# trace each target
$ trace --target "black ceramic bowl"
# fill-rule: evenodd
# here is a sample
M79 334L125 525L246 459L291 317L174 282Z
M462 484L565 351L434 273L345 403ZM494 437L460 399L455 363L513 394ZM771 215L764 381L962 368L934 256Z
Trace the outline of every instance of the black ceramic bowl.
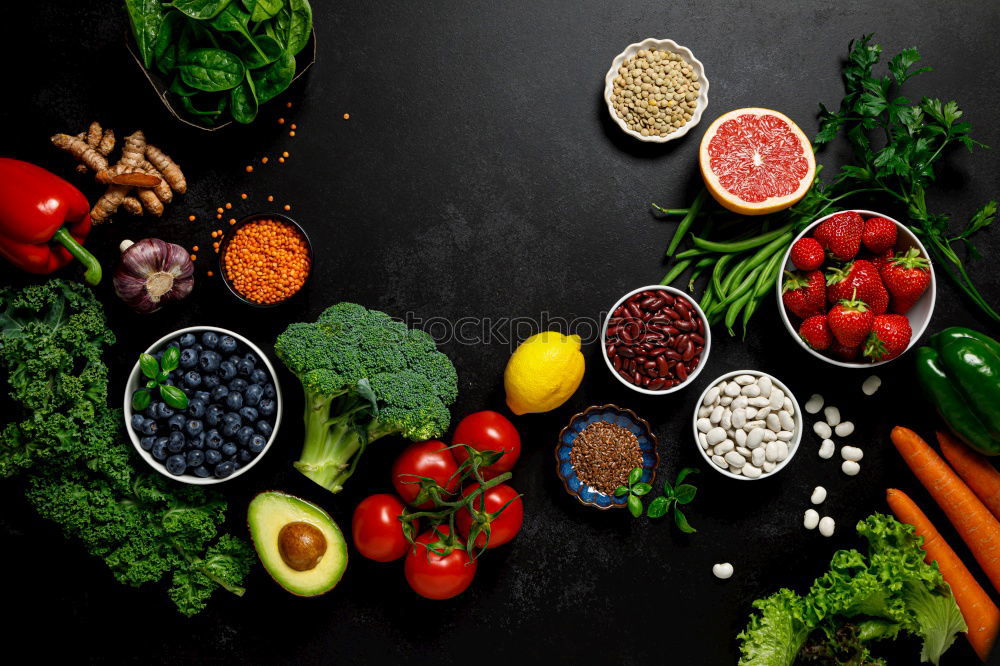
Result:
M249 215L237 221L236 225L231 225L225 233L219 247L219 272L227 288L237 299L250 306L264 309L279 306L295 298L302 292L312 275L314 264L314 255L311 240L302 226L288 216L278 213L263 212ZM249 299L236 289L232 283L224 267L224 260L230 243L239 229L248 224L265 219L280 221L295 228L306 243L309 262L309 272L299 289L294 293L284 300L273 303L261 303Z

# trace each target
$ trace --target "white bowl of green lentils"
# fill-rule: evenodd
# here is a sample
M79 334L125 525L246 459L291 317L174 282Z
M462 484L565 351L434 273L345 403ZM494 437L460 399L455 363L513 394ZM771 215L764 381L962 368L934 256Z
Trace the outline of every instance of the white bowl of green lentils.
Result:
M705 76L703 64L686 48L669 39L650 38L630 45L614 59L605 79L604 97L611 117L626 134L645 142L665 143L683 136L699 122L707 106L709 83Z

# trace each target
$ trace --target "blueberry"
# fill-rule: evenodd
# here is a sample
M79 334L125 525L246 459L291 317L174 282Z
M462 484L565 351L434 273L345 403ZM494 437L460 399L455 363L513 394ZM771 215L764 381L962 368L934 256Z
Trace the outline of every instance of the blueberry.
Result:
M140 413L134 413L131 418L130 422L133 429L137 430L141 428L143 423L145 419L144 415Z
M203 345L200 343L196 343L191 346L191 348L195 351L200 354L204 349Z
M184 427L187 421L186 417L182 414L175 414L166 421L170 430L182 430Z
M258 420L258 410L252 407L244 407L239 410L240 417L245 421L250 422Z
M249 451L254 454L260 453L266 447L266 439L263 435L255 434L251 438L248 447Z
M194 399L189 402L187 413L190 416L196 418L200 418L204 416L206 409L205 402L199 399Z
M271 423L265 420L259 420L255 425L257 431L266 437L270 437L273 431L273 427Z
M220 384L213 389L212 388L211 399L216 402L223 402L228 395L229 391L228 387Z
M224 335L220 337L218 347L221 352L228 354L235 352L237 348L237 343L236 339L228 335Z
M185 429L189 436L196 436L203 431L203 424L201 420L197 419L190 419L186 424Z
M253 363L246 359L242 359L237 366L237 371L239 375L248 377L252 373L254 369Z
M140 446L143 450L150 451L153 447L157 438L153 436L145 436L140 439Z
M151 453L154 458L159 461L163 461L168 456L166 438L157 438L157 439L152 448Z
M228 357L227 361L233 364L234 367L237 367L239 363L243 358L237 354L233 354Z
M219 374L220 378L227 381L236 377L237 372L237 368L235 364L229 361L220 362Z
M226 404L229 409L234 410L239 410L244 405L244 398L242 393L236 392L230 392L226 398Z
M211 374L209 375L203 376L202 382L202 386L206 389L210 390L220 385L220 381L219 377L215 374Z
M244 400L245 404L252 406L256 405L263 395L263 388L258 384L250 384L244 393Z
M206 409L205 422L209 426L213 427L218 425L224 413L224 409L221 405L213 404Z
M210 476L211 472L204 466L197 466L192 471L195 476L202 478L206 478Z
M217 430L213 428L206 433L205 438L205 445L210 449L217 449L223 444L223 437Z
M186 348L181 352L179 360L179 367L185 369L190 369L196 366L198 359L198 353L192 349Z
M258 362L258 358L255 353L251 352L247 352L243 358L252 366L256 366L257 362Z
M238 450L237 445L231 442L225 442L221 448L221 452L223 456L228 457L235 455Z
M157 423L154 420L146 418L143 422L140 428L140 432L144 435L153 435L157 433L158 427Z
M182 475L186 470L186 462L184 456L179 454L168 457L165 463L165 467L169 473L178 476Z
M193 398L201 401L207 405L210 401L211 397L210 392L205 390L202 390L193 392Z
M248 387L248 383L245 379L241 378L236 378L229 382L228 387L231 392L240 392L244 391Z
M263 384L267 382L268 376L266 372L262 369L258 368L253 371L250 376L250 382L258 384Z
M218 450L214 449L208 449L204 451L204 458L205 462L212 465L216 464L222 460L222 454Z
M198 364L202 371L206 373L210 373L218 370L222 359L218 353L210 350L207 350L200 353L198 361Z
M219 340L218 336L215 332L211 331L205 331L201 337L201 341L205 348L210 349L215 349L218 344Z
M226 412L222 418L223 423L234 423L238 425L242 423L242 417L236 412Z
M235 435L241 427L239 422L230 421L225 423L222 428L222 434L227 437L231 437Z
M240 462L234 461L233 462L234 467L233 468L234 472L237 471L243 467L243 466Z
M218 478L225 478L231 475L235 470L235 463L228 461L219 463L215 468L214 475Z
M272 399L276 398L277 393L276 388L273 383L268 383L264 385L264 396Z
M192 389L197 387L201 385L202 381L202 376L197 372L192 370L185 373L183 379L185 384Z
M194 333L187 333L179 337L178 341L180 346L184 348L190 347L196 343L196 339Z
M183 450L186 442L183 434L179 431L174 431L169 434L167 446L170 452L177 453Z
M158 418L158 413L160 402L153 400L145 410L145 415L149 418L155 419Z
M168 419L175 414L175 410L168 405L164 402L158 403L156 418L160 420Z
M239 443L242 445L246 446L253 435L254 431L252 427L248 426L242 426L238 431L236 436Z
M186 455L186 465L192 467L200 466L204 460L204 453L200 450L189 450Z
M263 398L258 402L257 408L262 416L272 416L276 410L276 404L274 400L270 398Z
M193 437L188 438L187 443L187 448L190 449L200 450L204 448L205 444L205 433L203 432Z
M249 462L256 456L246 449L240 449L238 456L239 461L244 464Z

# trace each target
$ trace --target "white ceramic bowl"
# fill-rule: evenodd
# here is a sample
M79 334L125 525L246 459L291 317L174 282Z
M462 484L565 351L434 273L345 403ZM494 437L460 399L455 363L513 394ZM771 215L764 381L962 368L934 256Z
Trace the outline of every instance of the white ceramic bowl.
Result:
M708 104L709 82L705 75L704 66L689 49L669 39L648 38L632 44L614 58L605 78L604 97L610 116L625 133L642 142L664 143L682 137L698 124ZM618 116L612 101L614 81L622 64L642 49L670 51L679 55L699 77L698 81L701 86L695 110L691 118L686 124L665 136L644 136L640 133L629 128L625 121Z
M695 446L709 467L728 478L744 481L756 481L773 477L788 466L799 450L804 423L800 406L793 393L779 380L769 373L753 370L738 370L719 376L708 385L697 400L692 419L692 429ZM698 413L708 392L722 381L731 379L744 374L759 377L767 376L771 378L772 384L783 391L786 397L791 400L794 410L795 431L792 439L788 442L789 454L785 460L777 464L774 470L754 479L741 474L737 475L727 469L723 469L714 463L709 455L699 442L697 425Z
M603 358L611 374L619 381L633 390L648 395L666 395L682 389L689 385L700 373L707 363L711 347L711 331L707 318L695 299L685 292L672 287L661 285L650 285L635 289L621 297L609 310L601 330L601 349ZM682 297L691 304L704 325L704 345L698 365L685 381L673 387L659 390L652 390L638 386L627 381L616 371L612 362L608 355L605 343L609 321L618 307L635 294L654 290L663 291L673 295Z
M229 335L236 339L256 354L264 364L276 389L276 406L274 428L263 450L251 461L227 477L219 479L214 476L203 478L186 473L178 477L168 472L162 462L156 460L150 453L141 448L138 435L134 431L131 425L131 419L133 412L131 405L131 396L140 386L142 377L138 359L128 378L124 398L124 412L127 431L136 451L154 470L173 480L194 485L211 485L229 481L243 474L256 465L270 449L277 436L281 424L283 409L283 398L278 378L274 368L262 350L245 337L233 331L213 326L205 326L188 327L174 331L162 337L146 349L146 353L154 353L168 342L186 333L199 333L207 331L213 331L220 335Z
M782 261L783 270L777 277L775 289L779 312L786 329L800 347L812 355L832 365L848 368L871 368L891 362L899 358L915 345L924 332L931 319L936 300L936 280L933 263L930 262L931 284L921 297L905 315L909 321L912 330L912 334L907 350L895 358L877 362L849 362L836 359L818 352L805 343L798 334L798 330L789 317L782 300L782 289L784 270L797 270L789 258L791 246L788 247ZM859 209L848 209L858 213L865 217L882 217L891 221L896 225L897 232L896 255L900 254L911 248L918 248L921 254L930 261L930 256L916 235L905 226L890 216L874 211ZM839 211L816 220L795 237L794 242L810 234L816 226L834 215L844 211Z

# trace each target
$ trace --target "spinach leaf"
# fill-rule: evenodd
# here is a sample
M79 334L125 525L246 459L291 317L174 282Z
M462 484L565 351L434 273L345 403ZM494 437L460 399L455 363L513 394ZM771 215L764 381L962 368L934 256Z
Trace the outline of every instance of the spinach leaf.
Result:
M310 39L312 28L312 11L308 0L289 0L290 14L287 36L285 44L288 51L293 55L297 55L306 45Z
M164 20L164 16L159 0L124 0L133 32L143 64L148 69L152 67L154 59L154 48L160 27Z
M252 76L259 104L263 104L274 98L288 87L294 77L295 71L295 60L291 52L286 50L276 61L265 67L253 71Z
M168 89L168 91L182 97L191 97L200 93L200 91L191 88L185 84L179 75L175 76Z
M231 89L239 85L244 76L245 69L241 60L235 55L222 49L200 48L182 54L178 68L184 83L196 89L208 92L214 92Z
M235 121L244 124L249 124L256 118L258 111L258 103L253 81L249 71L247 71L243 83L230 91L230 101L231 113Z
M207 110L203 110L195 107L192 96L181 96L182 107L188 114L199 117L204 120L212 121L222 114L228 101L228 96L220 96L217 100L215 109Z
M206 20L213 18L221 12L233 0L175 0L169 5L193 19Z
M271 37L266 35L262 35L255 38L251 45L241 49L239 54L243 60L244 64L247 69L256 69L270 64L282 56L284 48L278 41Z
M173 11L166 14L160 26L154 46L154 61L158 70L163 74L167 74L176 66L177 56L177 44L180 33L184 27L184 18L182 14Z
M247 11L251 13L253 21L257 22L266 20L277 14L284 6L286 0L241 0Z

